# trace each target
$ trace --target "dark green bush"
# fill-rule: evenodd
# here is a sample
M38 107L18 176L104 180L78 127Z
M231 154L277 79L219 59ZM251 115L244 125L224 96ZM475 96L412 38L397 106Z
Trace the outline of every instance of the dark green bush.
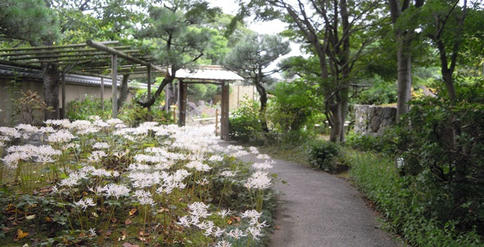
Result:
M367 196L370 200L374 202L377 208L388 221L389 228L393 231L403 236L408 243L413 246L482 246L482 242L479 236L474 232L460 232L457 226L459 222L452 220L443 222L428 211L429 203L432 199L431 192L422 189L420 181L421 177L405 176L400 176L392 160L369 153L363 153L353 152L346 158L351 167L350 174L356 184Z
M372 104L379 105L384 104L393 103L397 102L397 93L396 88L393 82L385 81L377 75L373 80L372 86L357 94L353 97L352 102L359 104Z
M97 98L86 97L85 99L81 100L75 100L68 103L67 106L66 117L71 120L87 120L90 116L97 115L103 119L107 119L111 117L111 113L112 105L110 99L104 100L104 110L102 109L101 104L101 99Z
M411 109L396 130L397 136L396 143L399 150L398 154L404 159L403 173L407 176L413 176L419 179L417 184L422 192L427 195L427 204L423 209L428 216L434 218L443 224L450 221L454 222L457 229L464 231L468 231L476 227L481 235L484 235L484 192L483 188L484 180L484 163L482 159L484 152L484 105L482 99L484 91L481 83L458 87L459 99L454 104L445 97L425 98L413 101Z
M316 93L316 89L310 86L302 80L296 80L290 83L278 83L271 92L274 96L271 100L268 111L268 118L271 123L273 130L283 134L290 132L296 132L304 128L307 129L314 129L315 119L321 120L322 102Z
M313 141L308 143L308 151L309 161L312 166L317 167L327 172L333 173L340 172L348 167L344 164L343 165L337 157L340 155L340 147L336 144L331 142L320 140L316 140L318 141Z
M245 100L238 109L234 112L229 120L229 135L231 139L246 142L256 142L259 140L263 139L264 135L261 125L259 114L259 110L260 106L258 102L253 100Z
M383 145L382 138L368 135L361 135L353 133L351 133L347 135L345 144L346 144L352 148L355 149L362 151L370 151L381 152L383 149Z

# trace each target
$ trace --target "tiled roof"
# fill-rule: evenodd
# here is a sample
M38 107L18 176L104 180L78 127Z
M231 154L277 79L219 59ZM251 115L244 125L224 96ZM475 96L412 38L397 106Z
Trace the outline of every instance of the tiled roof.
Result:
M16 77L31 78L41 80L42 78L41 71L36 69L25 68L21 67L8 65L0 64L0 77ZM91 86L97 86L101 84L101 79L100 77L80 75L76 74L66 74L66 84L75 84ZM110 78L104 78L104 85L107 87L111 87L112 81ZM118 85L120 85L120 81L118 81Z
M204 81L211 82L236 81L240 81L245 80L237 74L232 71L224 69L222 66L214 65L210 65L208 66L201 66L197 68L192 70L188 69L181 69L176 72L176 78L180 79L184 79L192 81Z

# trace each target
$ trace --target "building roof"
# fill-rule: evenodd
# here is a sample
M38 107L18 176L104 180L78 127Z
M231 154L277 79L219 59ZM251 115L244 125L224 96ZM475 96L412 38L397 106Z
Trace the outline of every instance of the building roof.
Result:
M216 65L206 65L204 66L199 66L198 68L190 70L191 69L181 69L176 72L176 78L184 81L193 82L202 82L215 83L232 82L245 80L234 72L229 70L224 69L222 66Z
M36 69L22 67L3 64L0 63L0 78L5 77L10 77L29 78L37 80L42 80L42 74L40 70ZM101 77L73 74L66 74L65 80L67 84L73 84L89 86L101 86ZM104 87L111 87L112 83L111 78L104 77ZM121 85L120 80L118 80L118 85Z

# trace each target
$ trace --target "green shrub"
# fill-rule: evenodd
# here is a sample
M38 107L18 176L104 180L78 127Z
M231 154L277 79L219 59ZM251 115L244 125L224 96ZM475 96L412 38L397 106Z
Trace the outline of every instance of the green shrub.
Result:
M382 138L368 135L361 135L353 133L351 133L347 135L345 144L346 144L352 148L363 151L372 151L381 152L383 149L383 145Z
M77 100L71 101L67 104L66 117L71 120L88 120L90 116L97 115L103 119L107 119L111 117L112 105L111 100L109 99L104 100L104 111L102 108L101 103L101 99L97 98L89 97L84 98L86 99L81 100Z
M443 224L450 221L455 222L457 230L468 231L476 227L481 235L484 235L484 191L481 187L484 183L484 164L481 159L484 152L484 106L481 100L483 91L481 83L480 89L468 90L466 86L459 87L459 99L454 105L444 97L428 98L423 98L413 101L411 109L396 130L397 136L396 143L399 150L398 154L404 159L403 173L407 176L416 178L421 192L427 195L427 203L424 209L425 213ZM466 96L462 96L463 88Z
M309 142L308 146L308 151L309 161L312 166L317 167L327 172L333 173L340 172L346 169L346 165L341 163L338 157L341 153L340 148L337 144L326 141L319 140L315 141Z
M397 101L397 93L396 88L393 82L384 81L381 77L375 76L372 86L363 91L355 96L353 99L354 102L360 104L372 104L379 105L384 104L393 103Z
M432 215L426 210L429 205L428 199L431 195L426 191L421 189L419 181L420 177L404 176L399 176L398 172L392 160L369 153L362 153L354 152L347 157L347 160L351 166L350 174L356 184L367 196L370 200L374 202L378 209L388 221L389 226L391 230L402 235L410 245L419 246L483 246L479 236L474 231L463 233L458 231L456 221L451 220L443 222Z
M132 100L131 102L124 104L119 113L118 118L122 120L130 126L136 126L143 122L148 121L153 121L165 124L174 123L170 113L168 113L165 111L157 104L151 107L151 109L144 108Z
M234 112L229 120L229 135L231 139L246 142L256 142L259 140L263 139L264 135L261 125L259 115L259 110L260 106L257 101L247 99L242 102L241 106Z
M317 96L316 89L310 86L302 80L296 80L290 83L281 83L277 84L271 93L274 95L271 100L267 114L274 130L283 134L290 132L298 131L304 128L307 129L312 129L315 123L313 120L317 119L318 116L320 121L321 119L322 101Z

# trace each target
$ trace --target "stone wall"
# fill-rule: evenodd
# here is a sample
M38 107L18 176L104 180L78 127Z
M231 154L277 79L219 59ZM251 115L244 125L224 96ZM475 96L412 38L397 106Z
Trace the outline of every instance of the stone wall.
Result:
M396 120L396 107L390 106L363 105L362 105L354 105L355 113L355 128L354 126L355 133L366 135L371 135L375 136L383 134L386 127L394 125Z

